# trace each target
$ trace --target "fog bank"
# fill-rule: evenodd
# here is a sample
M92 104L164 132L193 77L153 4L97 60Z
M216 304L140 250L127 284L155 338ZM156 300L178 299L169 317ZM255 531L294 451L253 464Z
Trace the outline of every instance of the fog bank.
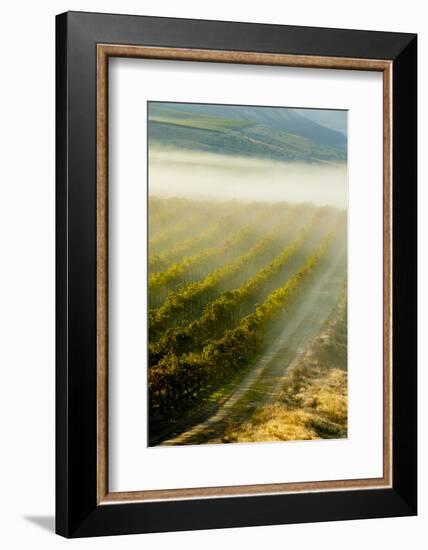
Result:
M244 157L233 157L225 155L188 151L151 148L149 155L149 189L150 193L166 197L178 196L199 198L226 199L234 199L248 201L264 201L271 202L284 201L296 203L311 202L317 205L329 205L341 208L347 208L347 164L304 164L290 163Z

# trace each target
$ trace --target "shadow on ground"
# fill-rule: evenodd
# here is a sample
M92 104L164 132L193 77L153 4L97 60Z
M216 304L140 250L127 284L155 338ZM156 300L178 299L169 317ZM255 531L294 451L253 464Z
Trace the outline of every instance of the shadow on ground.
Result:
M27 516L23 516L25 520L34 524L45 530L53 533L55 530L55 520L54 516L48 516L50 515L42 516L31 515Z

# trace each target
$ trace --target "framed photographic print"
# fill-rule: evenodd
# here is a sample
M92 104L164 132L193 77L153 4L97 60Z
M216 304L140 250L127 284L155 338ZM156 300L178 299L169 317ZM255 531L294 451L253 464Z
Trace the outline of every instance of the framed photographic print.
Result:
M416 35L408 34L69 12L57 16L57 496L57 533L73 537L414 515L417 509L416 430Z

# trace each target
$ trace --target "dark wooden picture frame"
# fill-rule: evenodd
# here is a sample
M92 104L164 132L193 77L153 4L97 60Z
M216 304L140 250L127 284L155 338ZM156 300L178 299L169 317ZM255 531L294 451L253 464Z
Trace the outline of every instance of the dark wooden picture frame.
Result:
M412 34L360 31L70 12L57 16L56 61L57 250L56 453L56 502L57 534L74 537L258 525L414 515L417 509L416 298L416 144L417 36ZM108 184L107 153L108 59L113 56L232 63L379 71L383 73L384 103L384 360L383 371L384 393L384 473L383 478L324 482L121 493L109 492L107 480L108 464L107 416L108 364L107 301Z

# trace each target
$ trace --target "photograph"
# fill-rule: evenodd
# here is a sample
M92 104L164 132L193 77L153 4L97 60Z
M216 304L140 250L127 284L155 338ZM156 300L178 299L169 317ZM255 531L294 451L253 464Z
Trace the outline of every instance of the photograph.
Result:
M148 447L165 446L280 442L311 440L343 439L348 437L347 308L348 110L261 105L237 105L147 101L148 208L147 279L148 373Z
M296 543L319 544L319 537L307 535L313 525L322 526L331 547L330 521L336 531L345 520L400 518L399 525L418 514L417 348L417 82L418 38L412 16L370 6L374 29L366 29L367 14L360 9L341 20L340 11L305 5L300 18L273 16L263 7L263 17L241 22L242 10L228 6L225 19L196 18L200 4L190 12L137 14L67 11L55 16L55 201L55 231L49 231L55 254L55 281L47 281L55 294L55 388L43 383L55 397L55 464L43 461L50 472L55 471L55 532L66 539L147 533L205 532L295 524ZM21 258L23 276L41 263L14 247L13 276L26 292L15 263ZM20 210L30 208L40 223L47 219L34 200L22 201L22 185L8 185L18 190ZM409 530L394 529L389 546L407 544ZM31 197L43 189L32 176L26 178ZM340 531L337 541L352 540L360 547L364 540ZM23 301L25 312L15 317L20 327L28 315L28 300ZM384 536L384 526L373 536L366 531L366 542ZM9 228L25 219L13 212ZM30 356L28 371L41 378ZM32 105L53 105L48 96ZM26 243L34 233L20 230ZM27 384L31 402L34 396L34 384ZM16 308L16 295L4 284Z
M262 550L284 545L301 550L364 550L377 546L390 550L422 550L428 531L428 475L420 475L427 444L428 349L426 271L428 195L423 170L428 109L419 109L428 66L428 22L420 2L293 2L213 2L160 0L140 2L42 2L4 2L0 38L4 40L1 128L4 134L0 192L1 256L0 284L1 443L0 549L63 550L75 540L74 550Z

